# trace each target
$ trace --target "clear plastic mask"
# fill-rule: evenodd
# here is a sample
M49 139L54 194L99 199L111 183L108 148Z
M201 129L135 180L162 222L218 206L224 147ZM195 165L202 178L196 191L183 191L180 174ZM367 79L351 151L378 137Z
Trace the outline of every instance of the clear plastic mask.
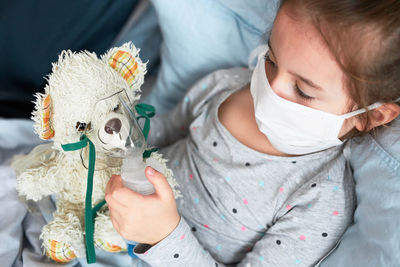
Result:
M110 96L99 100L96 104L92 117L93 127L88 134L96 149L96 170L103 169L107 167L116 167L121 165L121 159L126 157L142 155L145 149L146 142L140 126L137 121L134 109L134 103L131 102L125 90L122 90ZM81 153L81 159L86 168L88 165L88 146Z

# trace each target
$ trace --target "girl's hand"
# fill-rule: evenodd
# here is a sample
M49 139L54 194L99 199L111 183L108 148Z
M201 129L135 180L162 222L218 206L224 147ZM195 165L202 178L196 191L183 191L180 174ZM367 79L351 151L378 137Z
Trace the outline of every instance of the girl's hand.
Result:
M129 189L123 185L121 176L117 175L113 175L108 182L106 189L105 199L109 206L111 220L115 228L120 235L126 239L140 243L154 245L170 234L176 227L180 220L180 216L177 210L174 196L171 188L164 175L150 167L146 167L145 174L148 179L153 185L155 189L155 193L151 195L142 195Z

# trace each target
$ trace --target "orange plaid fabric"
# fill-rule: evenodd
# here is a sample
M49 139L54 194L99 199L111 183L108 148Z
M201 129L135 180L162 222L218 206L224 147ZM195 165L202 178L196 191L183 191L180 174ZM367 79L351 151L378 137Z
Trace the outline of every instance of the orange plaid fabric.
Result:
M126 251L126 249L124 249L119 246L115 245L111 245L111 244L100 239L98 239L95 241L95 245L100 248L106 251L114 253L124 251Z
M128 52L120 50L118 50L111 56L108 63L114 69L126 80L130 87L131 86L132 86L138 73L138 64L133 56Z
M51 99L50 95L48 95L43 99L42 106L42 127L41 138L47 140L53 137L55 133L50 124L51 110Z
M49 240L50 246L51 247L46 250L46 255L52 259L53 260L60 263L65 263L70 261L77 257L76 256L74 252L71 247L72 246L66 245L64 244L54 240Z

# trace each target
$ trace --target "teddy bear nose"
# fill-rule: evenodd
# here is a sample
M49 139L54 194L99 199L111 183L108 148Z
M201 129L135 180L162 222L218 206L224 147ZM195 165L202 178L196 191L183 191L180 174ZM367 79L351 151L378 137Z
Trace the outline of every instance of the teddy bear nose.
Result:
M122 124L120 119L116 118L112 118L114 119L110 119L105 125L104 129L106 133L110 134L119 133L121 129Z

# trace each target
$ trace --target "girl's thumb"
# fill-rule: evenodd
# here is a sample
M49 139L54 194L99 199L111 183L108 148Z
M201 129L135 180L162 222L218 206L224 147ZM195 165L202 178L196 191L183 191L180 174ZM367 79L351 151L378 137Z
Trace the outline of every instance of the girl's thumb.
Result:
M155 189L156 193L162 197L170 196L170 195L172 191L168 182L167 181L166 177L161 173L149 166L147 166L145 170L146 176L148 179L153 185Z

